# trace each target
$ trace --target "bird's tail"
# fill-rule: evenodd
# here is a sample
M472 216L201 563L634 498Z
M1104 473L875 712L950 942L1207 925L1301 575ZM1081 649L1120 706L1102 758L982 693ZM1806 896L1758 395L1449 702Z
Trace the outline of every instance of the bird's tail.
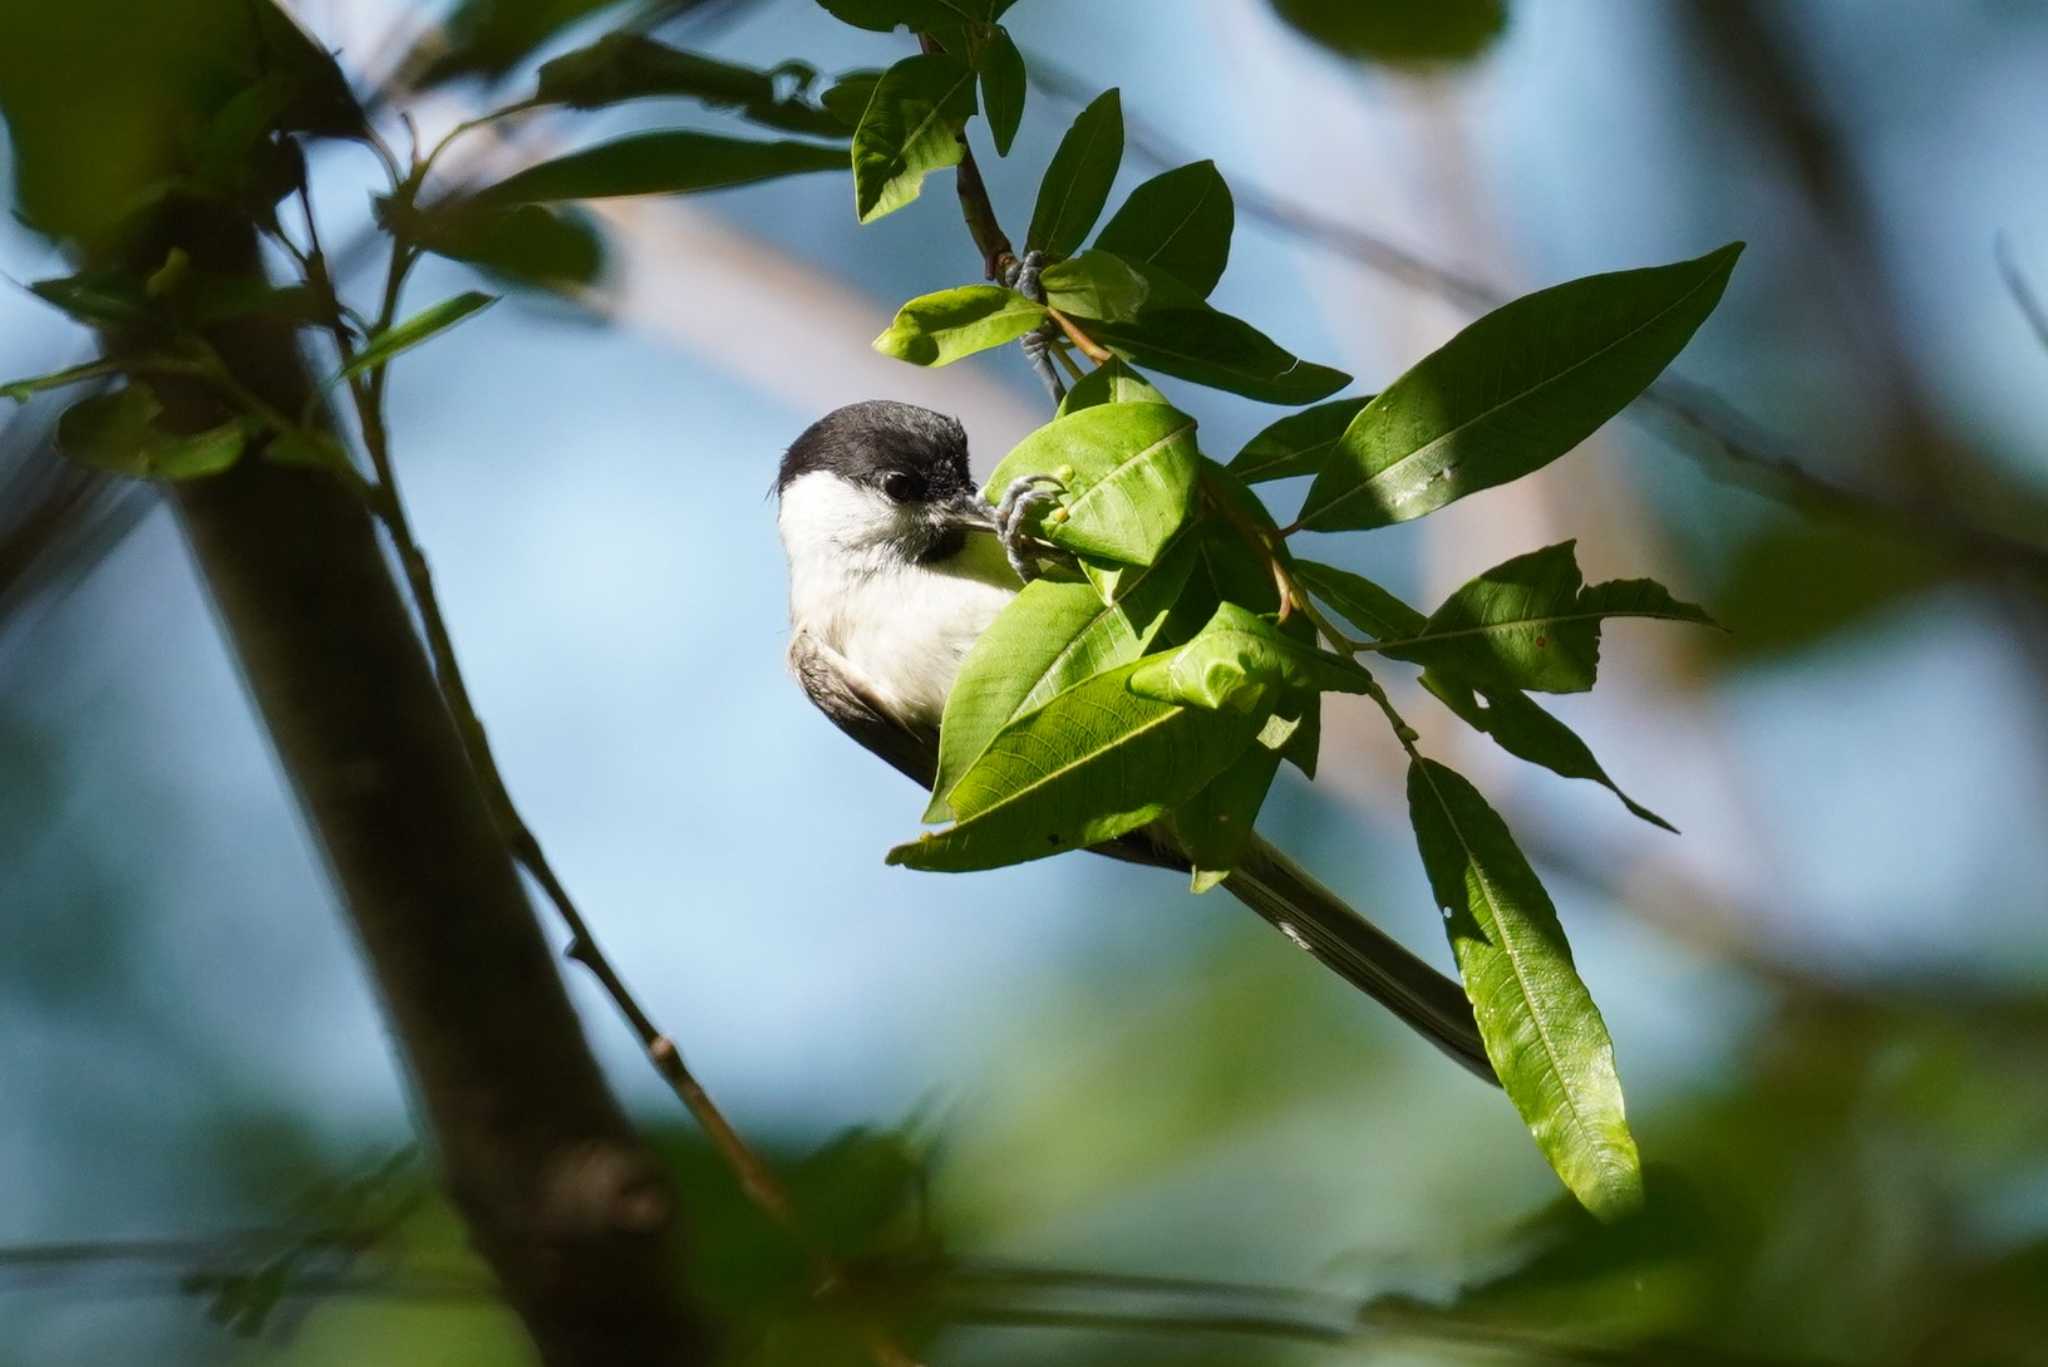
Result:
M1484 1081L1498 1083L1484 1049L1470 1004L1462 987L1416 957L1261 838L1256 836L1223 887L1330 969L1374 999Z

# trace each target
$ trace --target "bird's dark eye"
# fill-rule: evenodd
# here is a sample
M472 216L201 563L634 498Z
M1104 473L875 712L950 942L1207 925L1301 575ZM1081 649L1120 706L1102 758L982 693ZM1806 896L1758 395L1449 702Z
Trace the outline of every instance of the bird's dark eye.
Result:
M886 475L882 483L882 489L889 498L899 503L914 501L923 495L924 481L916 475L901 471L894 471Z

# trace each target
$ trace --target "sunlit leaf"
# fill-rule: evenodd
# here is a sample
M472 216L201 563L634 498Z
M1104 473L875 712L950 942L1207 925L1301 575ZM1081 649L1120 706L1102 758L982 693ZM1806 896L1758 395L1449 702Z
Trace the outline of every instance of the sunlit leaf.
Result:
M1069 389L1058 410L1058 417L1100 404L1123 403L1166 403L1164 395L1120 359L1114 358L1091 371Z
M996 27L982 53L979 66L982 100L992 139L999 156L1007 156L1020 125L1028 90L1028 77L1024 59L1005 29Z
M396 356L429 340L496 302L496 296L470 291L434 304L368 339L339 376L345 378L367 372L386 363Z
M1065 487L1059 507L1046 514L1038 532L1057 547L1130 564L1148 564L1187 519L1197 481L1200 458L1195 446L1195 421L1167 405L1131 403L1093 406L1054 420L1024 439L999 465L985 488L990 501L996 501L1015 478L1029 474L1053 474Z
M1171 548L1149 566L1128 566L1117 582L1114 602L1105 603L1089 585L1039 580L1026 585L970 649L948 696L942 724L937 775L925 821L943 820L950 812L944 797L1005 725L1077 683L1141 657L1163 624L1195 561L1191 542Z
M852 157L857 218L866 224L916 199L927 174L959 163L963 152L958 130L975 111L975 73L965 62L937 53L909 57L889 68L876 85L852 140Z
M1487 735L1509 753L1568 778L1584 779L1606 786L1632 814L1653 825L1675 833L1677 829L1659 815L1635 802L1611 779L1585 742L1568 726L1520 691L1499 688L1476 690L1467 684L1426 671L1420 682L1462 720Z
M1487 49L1505 29L1507 18L1506 0L1432 0L1421 4L1390 0L1270 0L1276 12L1298 30L1338 54L1398 65L1426 64L1466 60Z
M1038 327L1046 319L1046 309L1011 290L995 285L969 285L922 296L901 306L890 328L876 338L872 346L882 353L922 366L944 365L980 351L1010 342Z
M1383 390L1353 420L1305 498L1301 526L1322 531L1368 528L1418 517L1471 493L1520 478L1568 452L1641 392L1679 352L1718 302L1741 249L1739 242L1694 260L1661 267L1586 277L1517 299L1475 322Z
M1180 282L1144 264L1127 261L1098 247L1046 267L1040 277L1049 305L1082 319L1110 322L1132 322L1154 309L1205 309L1200 297Z
M1255 435L1229 464L1230 471L1245 481L1255 483L1318 473L1353 418L1369 402L1370 396L1333 400L1284 417Z
M1393 638L1381 648L1390 657L1421 663L1435 671L1476 684L1551 692L1584 691L1596 680L1602 622L1611 617L1640 617L1716 625L1700 607L1676 600L1657 583L1643 578L1584 585L1575 556L1575 541L1568 541L1506 561L1463 585L1413 635Z
M1266 719L1260 713L1187 708L1139 697L1127 685L1142 660L1087 680L1005 727L949 792L956 825L891 849L887 862L926 870L967 871L1021 862L1099 843L1144 825L1189 799L1254 743Z
M1475 1013L1488 1058L1543 1153L1568 1187L1593 1214L1613 1219L1640 1207L1643 1192L1639 1155L1628 1127L1608 1029L1576 968L1553 904L1503 822L1475 789L1455 772L1430 760L1411 764L1408 783L1410 811L1423 861Z
M633 135L540 163L478 193L474 202L488 206L643 195L680 194L738 186L781 176L842 169L845 152L813 143L740 139L692 131L676 130Z
M1364 694L1373 687L1369 673L1355 663L1285 636L1278 626L1227 600L1190 643L1170 652L1163 652L1131 678L1131 690L1147 697L1212 710L1250 711L1271 705L1281 693L1331 691Z
M1054 257L1069 256L1079 248L1102 211L1122 157L1124 136L1119 91L1110 89L1083 109L1060 143L1042 179L1026 239L1026 250L1041 250Z
M1139 185L1099 233L1095 245L1126 260L1156 267L1204 298L1211 292L1227 265L1234 220L1234 205L1227 186L1212 162L1204 160L1166 172Z

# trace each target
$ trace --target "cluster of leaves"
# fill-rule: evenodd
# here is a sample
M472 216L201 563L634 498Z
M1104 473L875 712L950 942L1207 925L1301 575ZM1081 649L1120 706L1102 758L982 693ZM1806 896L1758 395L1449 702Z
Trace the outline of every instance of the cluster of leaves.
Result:
M1042 298L999 284L967 284L910 300L875 346L915 365L942 365L1038 331L1077 373L1067 347L1107 359L1078 381L1053 420L1010 451L986 483L992 502L1022 476L1050 476L1059 494L1032 527L1060 563L1023 589L968 655L944 712L938 776L925 819L952 823L890 851L890 862L932 871L985 869L1096 845L1145 828L1172 841L1192 865L1197 892L1225 881L1254 847L1253 823L1283 760L1314 776L1322 694L1365 694L1383 709L1410 755L1409 800L1418 845L1494 1068L1555 1168L1589 1209L1616 1216L1640 1203L1641 1179L1605 1025L1574 963L1553 904L1501 818L1465 779L1428 757L1359 657L1368 653L1421 666L1425 686L1454 714L1521 759L1609 786L1641 818L1667 824L1620 793L1585 743L1529 695L1591 688L1606 620L1634 616L1711 624L1706 614L1647 579L1585 584L1571 541L1513 558L1476 577L1427 614L1359 575L1293 555L1292 535L1365 530L1413 519L1541 468L1573 448L1655 379L1716 305L1741 247L1734 244L1688 262L1584 278L1518 299L1476 322L1375 395L1332 399L1351 377L1296 358L1252 326L1206 303L1227 264L1233 221L1230 191L1212 163L1198 162L1144 181L1087 242L1109 199L1124 144L1118 96L1111 90L1081 111L1045 170L1023 249L1043 255ZM910 201L923 174L962 160L976 66L937 47L884 73L854 138L857 206L864 221ZM1194 422L1137 369L1294 407L1224 465L1203 455ZM1295 476L1313 477L1297 518L1283 530L1251 486ZM939 5L821 0L828 8L919 27ZM1000 152L1012 132L990 109L991 133ZM1008 44L976 40L987 95L987 55Z

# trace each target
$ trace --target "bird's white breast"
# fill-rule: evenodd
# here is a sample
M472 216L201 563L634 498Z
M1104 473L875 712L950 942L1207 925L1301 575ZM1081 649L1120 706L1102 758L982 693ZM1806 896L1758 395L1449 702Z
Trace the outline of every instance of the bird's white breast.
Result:
M978 637L1016 593L1017 583L992 535L970 534L960 555L923 565L909 560L900 548L921 511L827 472L813 472L798 477L782 490L779 524L791 571L791 629L808 633L845 657L884 706L905 723L936 727L960 664Z

